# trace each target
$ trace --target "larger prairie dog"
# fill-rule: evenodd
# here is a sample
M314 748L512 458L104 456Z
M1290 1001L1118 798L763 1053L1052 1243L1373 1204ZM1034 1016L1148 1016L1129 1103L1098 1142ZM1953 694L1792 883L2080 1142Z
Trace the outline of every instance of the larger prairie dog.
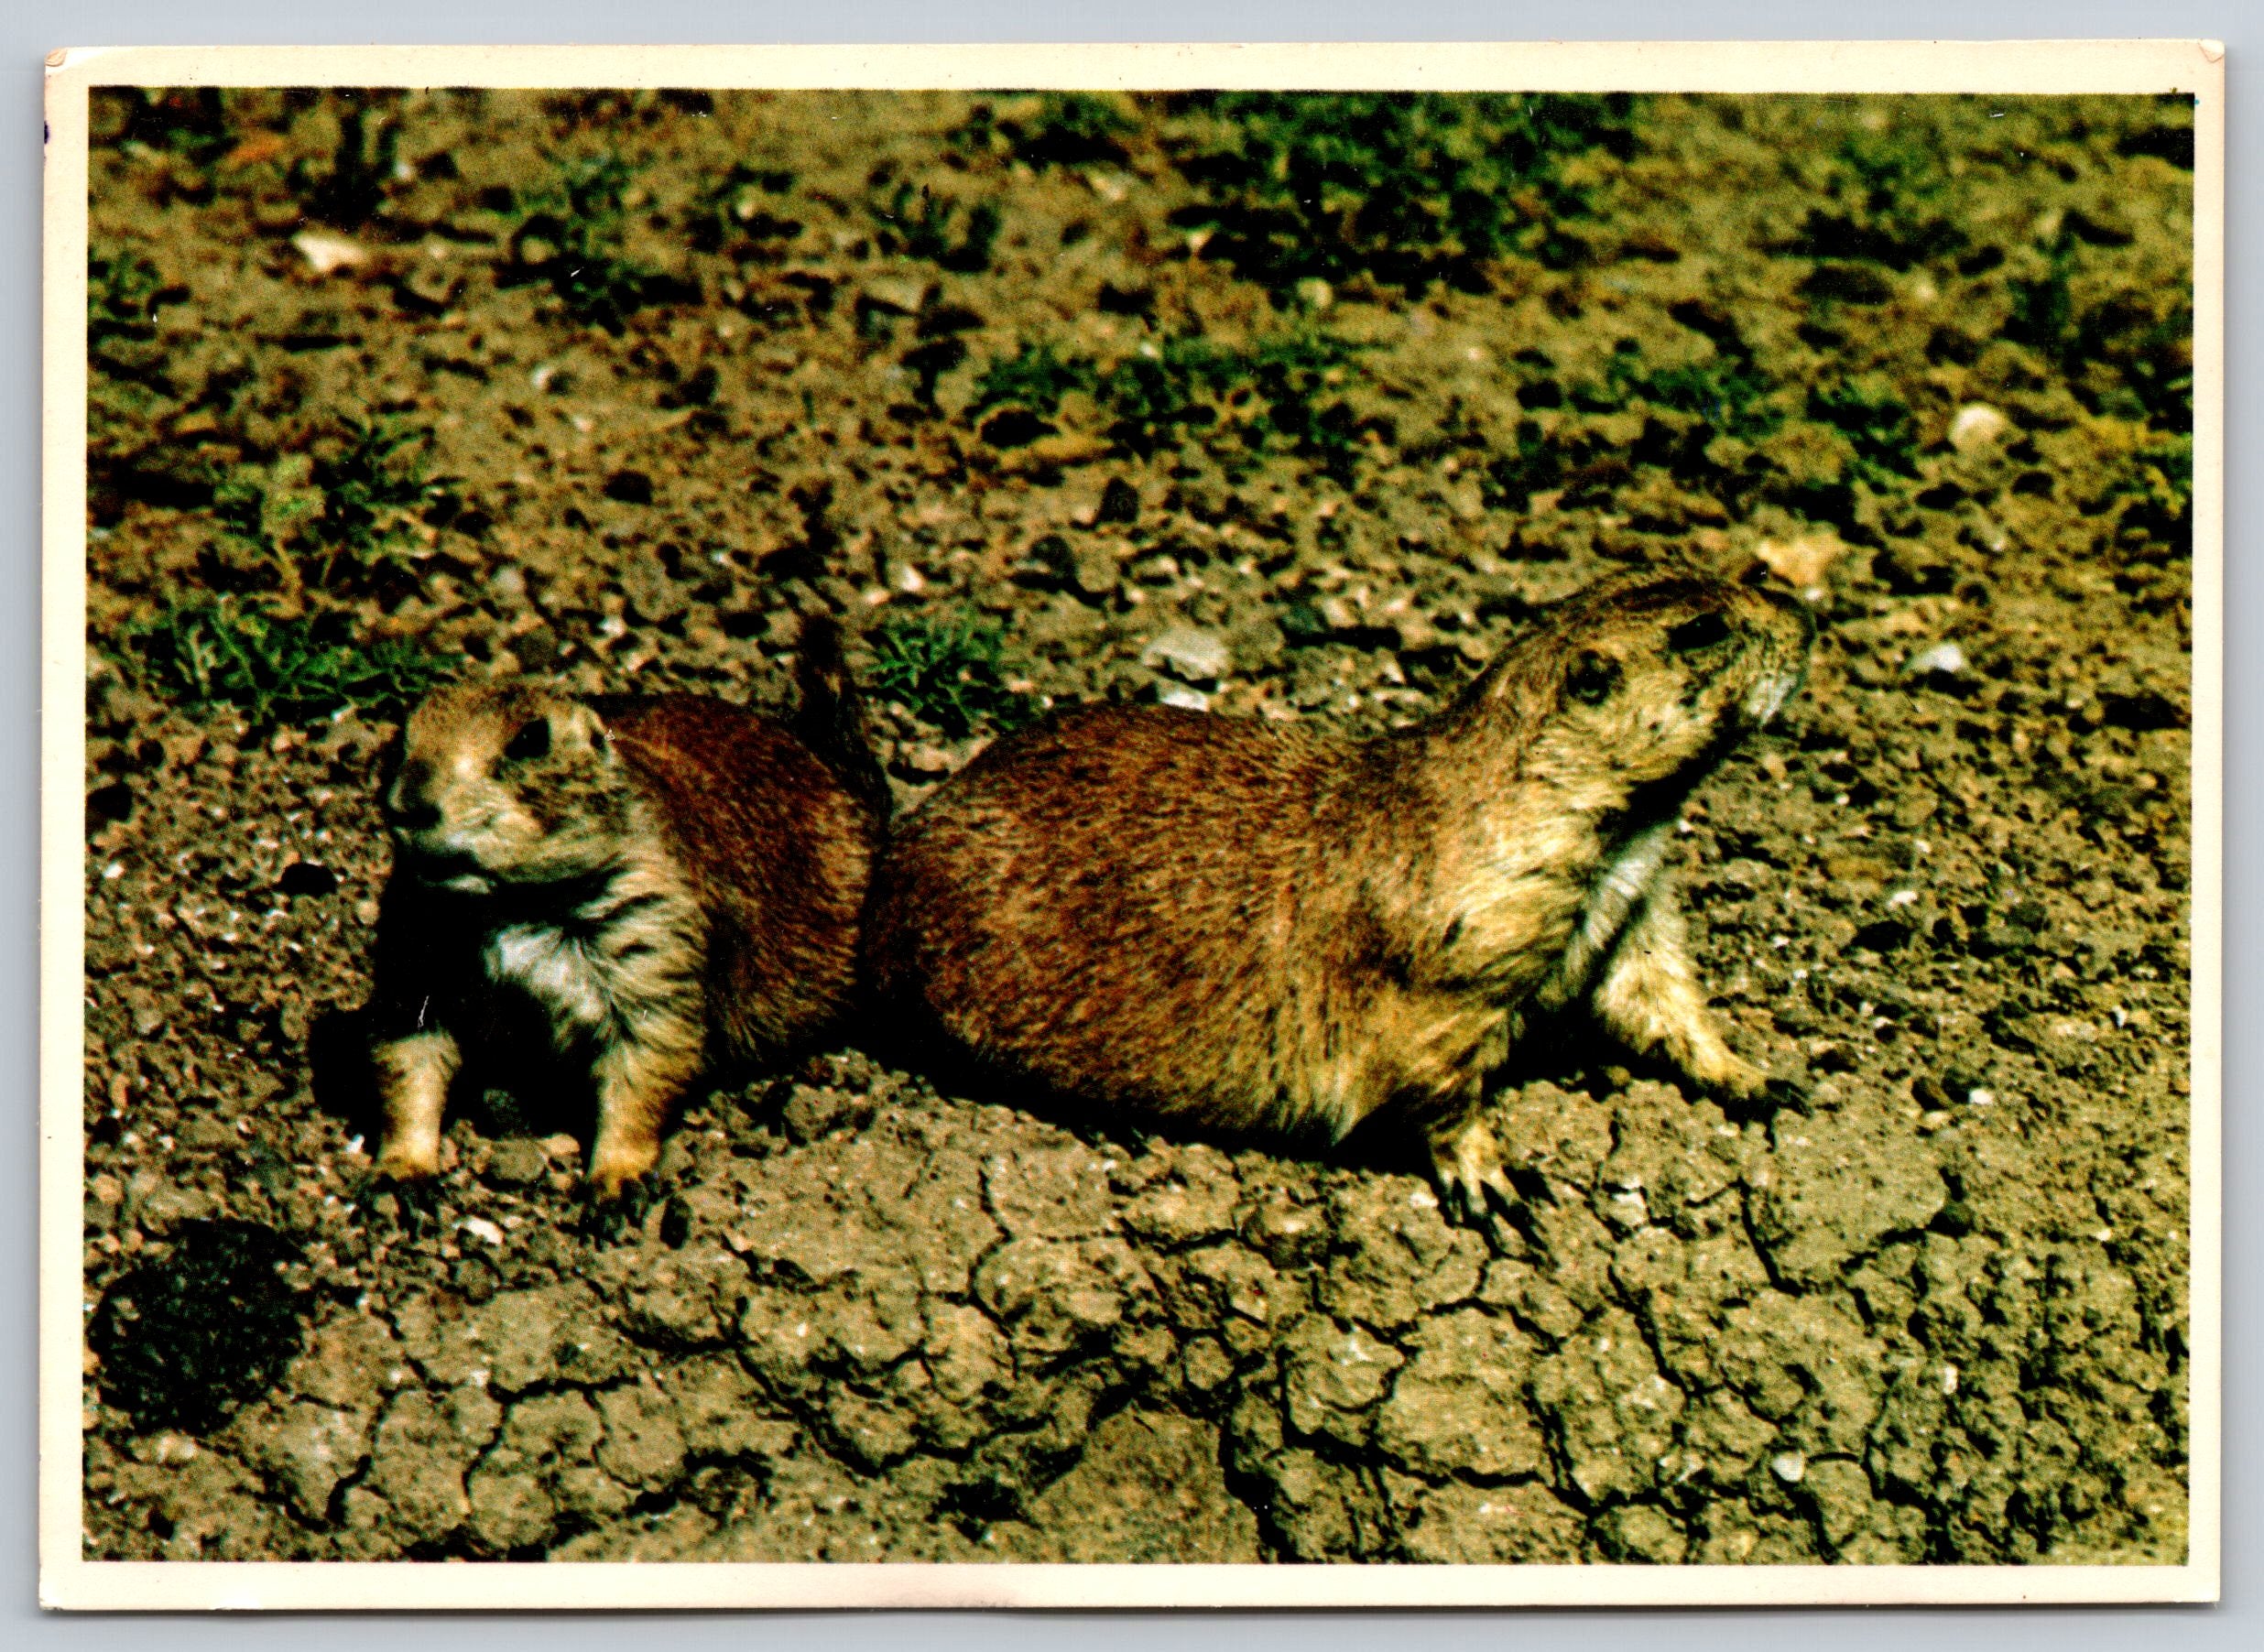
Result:
M671 1106L704 1068L768 1062L833 1026L852 999L860 916L885 820L885 784L864 740L832 621L806 620L798 654L801 700L793 730L730 703L690 696L589 701L518 684L454 686L433 693L411 714L383 802L397 852L379 916L370 1022L384 1119L377 1171L410 1181L436 1172L447 1097L460 1078L508 1087L587 1087L596 1117L587 1178L597 1195L611 1198L654 1166Z
M1719 1035L1696 981L1661 864L1683 800L1744 736L1768 721L1801 682L1812 625L1791 601L1710 578L1613 578L1551 607L1446 709L1416 728L1367 741L1163 708L1078 710L992 745L897 830L867 925L867 961L883 997L992 1068L1045 1085L1098 1115L1335 1137L1387 1107L1420 1131L1446 1207L1467 1222L1516 1203L1481 1103L1485 1081L1537 1013L1584 1001L1607 1030L1713 1090L1751 1094L1764 1081Z

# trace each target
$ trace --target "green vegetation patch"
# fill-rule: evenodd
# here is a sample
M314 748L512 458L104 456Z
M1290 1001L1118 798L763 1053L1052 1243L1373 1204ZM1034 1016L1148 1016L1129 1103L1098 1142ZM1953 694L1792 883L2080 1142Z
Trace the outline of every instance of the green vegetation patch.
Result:
M90 350L99 357L104 347L121 340L144 340L153 336L155 313L167 285L153 264L131 250L109 251L90 245L88 267L88 340Z
M312 218L346 229L359 228L382 211L399 174L399 123L392 111L367 107L355 92L347 92L338 117L338 133L325 163L299 160L290 169L290 184Z
M1203 252L1281 294L1307 277L1339 283L1361 276L1378 285L1418 292L1437 284L1484 291L1493 265L1511 254L1528 254L1554 267L1584 262L1587 248L1569 225L1592 213L1587 191L1563 175L1566 161L1595 149L1625 158L1635 149L1637 101L1626 94L1537 94L1206 92L1179 100L1174 144L1181 168L1202 199L1174 214L1175 223L1210 233Z
M1605 412L1653 407L1692 416L1704 422L1712 432L1750 440L1764 437L1780 427L1789 412L1775 383L1745 351L1729 342L1717 347L1712 355L1693 362L1660 366L1649 364L1635 340L1616 341L1598 380L1573 387L1569 397L1574 407L1584 410Z
M2171 295L2125 290L2084 307L2077 304L2078 236L2063 231L2049 250L2047 265L2040 276L2009 283L2011 307L2005 335L2034 350L2063 374L2089 409L2114 417L2141 418L2168 431L2191 431L2193 314L2190 301Z
M986 154L1019 162L1039 171L1057 167L1121 164L1127 158L1127 139L1137 130L1138 122L1114 99L1087 92L1049 92L1040 93L1007 94L978 103L948 136L948 143L963 153Z
M552 179L523 202L510 238L506 281L548 283L571 316L618 335L630 315L646 307L680 295L680 284L631 259L624 250L629 196L637 168L611 151L562 163Z
M1809 397L1810 415L1842 432L1853 451L1852 477L1883 489L1917 475L1918 429L1906 402L1893 386L1877 375L1865 375L1817 389Z
M728 247L748 250L790 239L801 232L802 223L772 212L770 205L791 193L797 178L791 171L735 163L720 178L702 190L693 202L687 224L688 238L696 249L712 254Z
M360 640L352 636L346 616L331 611L309 616L285 616L261 604L223 597L212 601L177 605L124 633L125 664L141 684L164 698L192 708L228 704L244 712L255 726L315 720L350 706L396 712L445 677L441 662L418 646L397 639Z
M2092 509L2106 510L2120 506L2117 516L2118 534L2132 534L2172 548L2190 541L2193 446L2191 433L2179 433L2141 442L2126 455Z
M1849 136L1837 150L1832 182L1834 205L1811 209L1791 250L1807 257L1876 263L1899 271L1962 251L1969 239L1940 209L1953 179L1940 133L1930 127L1891 125L1878 131L1859 131Z
M409 520L449 497L446 485L427 473L424 434L393 419L350 421L341 444L325 455L297 451L269 463L239 465L214 483L213 513L228 538L252 549L294 602L311 590L359 589L402 570Z
M1007 686L1005 679L1006 646L1003 632L995 623L971 614L941 617L907 615L890 618L873 636L874 662L869 680L876 695L898 702L953 737L963 737L982 725L1010 731L1036 716L1036 701Z
M968 206L907 180L898 180L868 201L868 209L880 229L876 238L884 253L923 260L955 273L978 273L989 268L1004 219L999 208L986 200Z
M91 116L95 141L174 155L201 168L220 159L233 145L225 92L217 87L133 87L96 88L91 92Z
M1355 346L1322 333L1299 331L1236 349L1194 336L1145 341L1137 350L1105 365L1091 356L1061 353L1043 342L988 364L977 378L970 416L982 418L981 435L995 448L1020 447L1057 429L1052 422L1072 392L1090 397L1105 420L1105 436L1122 451L1147 456L1201 432L1230 438L1248 455L1279 447L1321 461L1333 474L1347 474L1359 451L1360 420L1340 393L1352 375Z

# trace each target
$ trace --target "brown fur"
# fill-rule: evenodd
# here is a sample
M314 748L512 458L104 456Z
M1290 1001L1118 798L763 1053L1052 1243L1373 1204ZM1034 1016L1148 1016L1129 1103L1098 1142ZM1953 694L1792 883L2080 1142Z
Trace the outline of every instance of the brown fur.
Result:
M841 679L837 637L822 620L804 631L801 718L844 737L826 762L787 729L732 704L689 696L586 701L525 685L458 686L435 692L408 719L397 772L383 795L397 853L379 913L372 1047L385 1113L379 1171L407 1180L434 1174L448 1092L467 1064L515 1087L539 1072L593 1089L597 1121L588 1175L599 1194L612 1196L652 1167L671 1106L703 1069L769 1062L828 1027L847 1005L854 984L858 918L881 836L881 816L863 794L855 703L824 704Z
M1453 705L1419 728L1367 743L1160 708L1079 710L993 745L900 828L876 887L866 954L879 989L980 1060L1110 1112L1241 1129L1343 1134L1380 1108L1400 1109L1421 1131L1448 1204L1473 1218L1510 1190L1480 1105L1483 1082L1537 1012L1583 1000L1612 1032L1712 1087L1750 1093L1763 1081L1716 1033L1691 969L1660 862L1683 796L1799 684L1809 623L1790 603L1714 580L1672 577L1608 581L1562 603L1474 681Z

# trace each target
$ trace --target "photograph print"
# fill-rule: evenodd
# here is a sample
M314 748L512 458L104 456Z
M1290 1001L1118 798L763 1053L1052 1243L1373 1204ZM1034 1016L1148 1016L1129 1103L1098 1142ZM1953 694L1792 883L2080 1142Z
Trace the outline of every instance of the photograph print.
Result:
M2196 989L2196 815L2214 842L2215 773L2195 771L2196 616L2213 650L2214 386L2197 347L2193 93L706 88L107 83L97 56L84 100L83 527L83 847L84 920L77 1277L77 1564L288 1561L1372 1563L1590 1568L1589 1600L1628 1568L2186 1568L2213 1522L2196 1444L2197 1131L2214 1142L2214 973Z

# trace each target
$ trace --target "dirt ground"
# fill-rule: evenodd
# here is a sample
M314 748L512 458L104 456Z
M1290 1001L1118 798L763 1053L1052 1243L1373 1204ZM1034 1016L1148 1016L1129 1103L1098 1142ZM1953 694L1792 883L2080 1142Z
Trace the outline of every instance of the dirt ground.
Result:
M86 1134L85 1552L105 1558L1935 1562L2178 1560L2187 1538L2191 108L2173 100L1651 99L1463 107L1038 97L114 92L98 98L93 195ZM368 1181L370 1124L339 1097L336 1010L359 1005L386 852L371 791L401 700L440 670L778 699L800 609L845 615L904 805L1041 705L1112 696L1378 732L1432 708L1543 603L1618 566L1679 558L1801 590L1821 625L1807 691L1691 804L1675 858L1706 984L1741 1046L1803 1084L1804 1105L1735 1118L1613 1049L1569 1040L1523 1052L1495 1101L1552 1262L1496 1257L1402 1163L1077 1131L841 1048L688 1107L641 1228L583 1222L574 1143L539 1095L468 1099L434 1221Z

